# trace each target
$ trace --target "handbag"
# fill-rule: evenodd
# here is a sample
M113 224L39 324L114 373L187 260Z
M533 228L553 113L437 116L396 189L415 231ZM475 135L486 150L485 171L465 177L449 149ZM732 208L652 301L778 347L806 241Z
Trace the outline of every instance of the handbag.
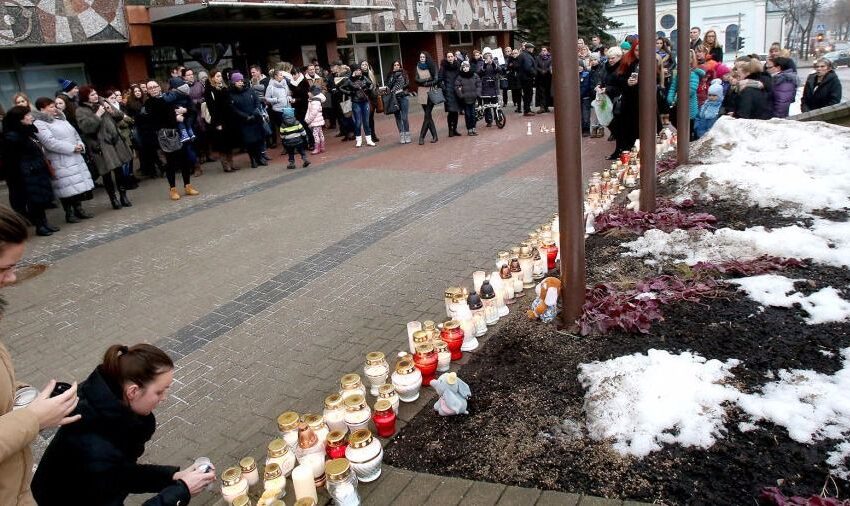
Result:
M350 117L352 113L352 102L350 98L346 98L348 99L343 100L340 105L341 110L344 115Z
M432 103L436 105L441 104L445 102L445 97L443 93L442 89L433 87L428 90L428 100Z
M398 112L400 109L396 95L394 93L390 93L382 96L384 108L384 113L387 115L392 115Z
M168 153L179 151L182 147L178 130L173 128L164 128L157 131L157 140L160 148L163 152Z
M499 88L502 90L508 90L509 88L509 81L505 78L501 78L499 81Z
M202 119L208 124L212 124L212 120L211 115L209 111L209 108L206 102L202 102L200 105L200 110Z

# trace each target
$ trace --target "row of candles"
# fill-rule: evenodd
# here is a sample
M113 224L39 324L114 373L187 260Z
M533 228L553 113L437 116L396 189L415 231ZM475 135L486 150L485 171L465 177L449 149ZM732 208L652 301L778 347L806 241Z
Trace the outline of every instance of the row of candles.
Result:
M370 394L377 399L372 409L367 402L367 389L358 373L341 376L339 391L327 396L321 414L300 414L293 411L284 412L276 419L280 437L269 442L262 476L253 457L245 457L235 466L225 469L221 476L221 495L228 503L237 506L251 506L251 496L258 497L257 506L283 506L286 478L291 478L296 498L295 506L310 506L318 503L317 488L325 487L337 505L359 506L358 482L372 482L380 476L384 450L377 437L388 438L395 434L398 410L401 402L409 403L418 399L423 385L428 386L437 373L449 371L451 362L462 359L463 352L478 348L478 338L510 312L507 306L513 304L554 268L559 257L559 219L557 213L552 220L529 234L529 238L509 251L498 252L495 270L490 273L479 271L472 273L473 289L470 293L466 287L449 287L445 292L446 320L442 323L413 321L407 324L408 350L400 353L392 373L384 353L375 351L366 355L363 370Z

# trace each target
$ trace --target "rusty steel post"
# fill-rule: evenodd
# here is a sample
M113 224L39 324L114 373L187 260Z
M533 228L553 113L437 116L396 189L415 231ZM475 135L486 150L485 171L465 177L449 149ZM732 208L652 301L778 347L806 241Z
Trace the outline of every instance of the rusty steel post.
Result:
M640 43L640 61L638 81L639 85L639 127L641 176L640 209L645 212L655 211L656 179L656 145L657 123L657 65L655 53L655 43L656 37L655 2L650 0L638 0L638 32Z
M585 299L585 253L582 178L580 97L579 82L575 75L578 66L576 58L578 33L576 0L549 0L549 8L553 66L554 72L563 75L552 81L555 107L556 175L560 230L562 298L563 304L562 329L574 329L575 321L580 317Z
M677 148L677 159L679 164L686 164L689 158L690 121L689 116L689 64L690 60L689 53L690 43L689 39L690 25L690 0L677 0L677 10L679 30L677 36L677 71L678 75L677 92L677 126L678 143ZM686 68L688 72L687 76L682 76L681 70Z

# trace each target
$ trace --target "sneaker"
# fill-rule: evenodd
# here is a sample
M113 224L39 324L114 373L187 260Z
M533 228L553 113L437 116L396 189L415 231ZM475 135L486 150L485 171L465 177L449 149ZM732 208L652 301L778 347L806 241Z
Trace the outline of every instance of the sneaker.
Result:
M175 201L180 200L180 196L176 188L172 187L169 192L170 198L171 200Z
M306 168L312 163L308 160L304 160L302 166L304 168Z
M188 196L195 196L200 194L200 192L194 188L191 184L187 184L184 188L185 194Z
M189 136L185 132L181 132L180 135L180 142L183 143L187 142L191 140Z
M287 165L287 169L292 170L296 168L296 166L294 162L291 162Z

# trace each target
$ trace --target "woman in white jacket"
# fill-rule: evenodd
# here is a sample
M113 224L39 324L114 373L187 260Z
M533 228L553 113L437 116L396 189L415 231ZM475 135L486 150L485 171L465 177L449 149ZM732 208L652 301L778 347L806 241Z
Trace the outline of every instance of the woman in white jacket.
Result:
M81 201L86 200L94 186L90 172L82 155L85 149L84 144L75 128L67 121L63 113L56 108L53 100L43 96L35 101L36 110L33 114L35 118L34 124L38 130L37 137L44 149L46 157L51 164L53 173L51 181L54 193L59 198L65 212L65 218L67 223L77 223L81 220L93 217L83 210Z
M275 70L269 84L266 88L264 99L266 104L270 105L269 115L275 141L279 134L279 130L282 124L282 112L284 108L290 107L290 94L283 70Z

